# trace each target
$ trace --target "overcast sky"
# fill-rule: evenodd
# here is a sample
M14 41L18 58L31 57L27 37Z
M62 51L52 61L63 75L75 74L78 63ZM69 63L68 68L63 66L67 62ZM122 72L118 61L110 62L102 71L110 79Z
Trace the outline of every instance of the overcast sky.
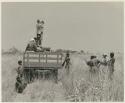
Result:
M2 48L4 49L8 49L12 47L13 46L17 47L19 49L24 50L28 42L32 37L36 36L36 19L40 19L45 21L43 43L44 48L45 46L50 47L54 49L60 48L65 49L79 50L106 51L123 51L123 25L124 23L123 18L124 20L123 13L123 3L118 2L98 3L99 2L91 3L84 2L74 3L37 3L29 3L23 2L25 3L2 3Z

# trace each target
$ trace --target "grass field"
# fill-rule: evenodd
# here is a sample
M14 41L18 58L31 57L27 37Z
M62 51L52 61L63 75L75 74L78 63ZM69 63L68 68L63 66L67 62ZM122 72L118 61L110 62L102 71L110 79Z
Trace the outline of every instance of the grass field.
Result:
M5 102L14 102L12 101L19 102L44 102L42 101L51 102L55 102L62 101L60 102L71 101L87 101L85 102L94 101L123 101L124 99L124 71L123 56L124 55L120 54L115 55L116 60L115 65L115 71L113 76L113 80L108 80L108 75L105 71L105 73L101 73L102 69L108 70L106 69L108 68L101 66L98 74L94 75L90 74L89 69L89 67L85 64L84 59L88 59L89 58L89 54L72 54L71 57L71 62L70 73L68 76L65 69L64 68L59 70L59 74L58 78L59 78L58 84L56 84L51 80L37 80L34 82L28 85L22 94L17 94L14 90L16 75L17 62L21 56L22 55L3 55L2 58L2 101Z

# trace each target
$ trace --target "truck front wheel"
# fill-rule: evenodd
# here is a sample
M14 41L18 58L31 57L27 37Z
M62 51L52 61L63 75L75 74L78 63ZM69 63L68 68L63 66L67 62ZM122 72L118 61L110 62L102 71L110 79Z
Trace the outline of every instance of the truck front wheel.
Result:
M58 83L58 69L54 69L56 70L53 70L53 76L55 83Z

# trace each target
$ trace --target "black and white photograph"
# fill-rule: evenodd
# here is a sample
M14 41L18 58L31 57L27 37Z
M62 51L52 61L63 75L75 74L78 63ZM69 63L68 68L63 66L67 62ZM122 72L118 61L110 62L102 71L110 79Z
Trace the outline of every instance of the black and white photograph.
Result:
M113 1L107 2L109 1L98 2L100 1L89 2L85 1L77 2L67 2L63 1L59 2L41 2L18 2L1 2L1 96L2 102L124 102L124 2L120 1L115 2Z

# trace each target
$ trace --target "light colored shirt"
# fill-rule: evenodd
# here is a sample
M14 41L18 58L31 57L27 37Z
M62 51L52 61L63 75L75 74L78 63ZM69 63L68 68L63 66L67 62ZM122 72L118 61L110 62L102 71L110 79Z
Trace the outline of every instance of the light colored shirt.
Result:
M43 24L41 23L37 23L36 26L37 34L41 34L42 31L43 33Z

